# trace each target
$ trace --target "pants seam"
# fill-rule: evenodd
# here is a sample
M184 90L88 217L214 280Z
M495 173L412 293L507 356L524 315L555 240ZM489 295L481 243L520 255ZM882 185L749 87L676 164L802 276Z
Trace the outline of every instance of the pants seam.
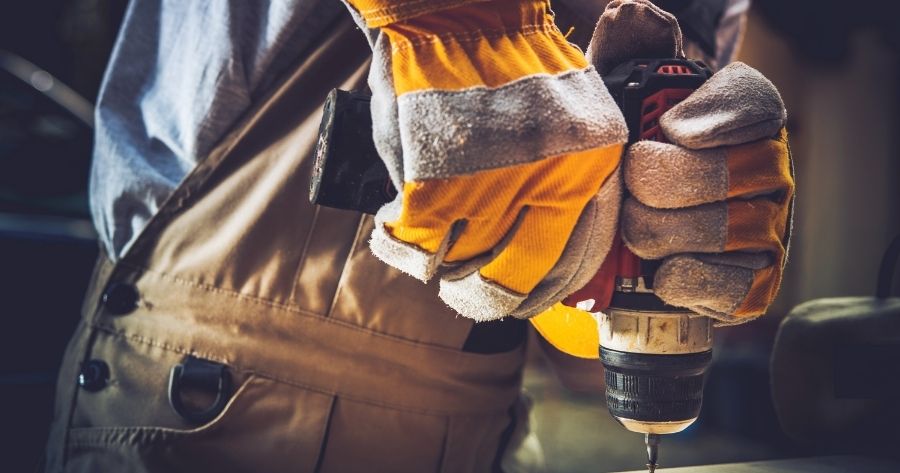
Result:
M440 345L423 343L381 332L376 331L357 325L328 317L322 314L298 307L284 304L261 298L189 280L176 276L123 262L118 262L119 265L126 266L134 270L149 273L166 280L210 293L217 294L279 310L283 310L324 322L333 324L362 333L391 340L413 346L422 347L456 354L461 353L460 350Z
M355 233L353 242L341 270L334 296L328 308L326 316L328 320L332 320L333 313L340 297L344 284L348 268L352 259L356 252L360 239L361 234L364 227L365 218L360 218L357 225L357 229Z
M304 268L305 263L312 240L315 233L315 229L317 224L321 207L316 205L309 226L309 230L303 245L300 257L299 257L296 270L292 279L292 286L288 300L292 303L297 304L296 295L299 284L299 277Z
M135 334L113 329L100 325L94 325L95 329L117 338L121 338L176 353L187 355L192 354L205 359L222 363L231 368L241 371L254 374L271 380L298 388L343 399L383 408L404 412L433 416L477 416L492 412L502 412L506 409L498 409L480 412L456 412L426 409L420 409L388 403L346 394L334 390L330 390L285 378L270 372L227 361L219 357L196 352Z

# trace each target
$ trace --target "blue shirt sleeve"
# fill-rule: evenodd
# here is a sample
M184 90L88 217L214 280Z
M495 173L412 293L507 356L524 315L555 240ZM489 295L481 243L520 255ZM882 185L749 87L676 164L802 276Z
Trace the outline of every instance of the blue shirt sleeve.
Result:
M298 61L317 36L345 11L337 0L254 0L250 1L184 0L131 0L127 10L100 91L96 112L95 144L90 187L91 210L102 244L111 258L115 259L124 253L165 200L197 163L205 157L237 121L287 68Z

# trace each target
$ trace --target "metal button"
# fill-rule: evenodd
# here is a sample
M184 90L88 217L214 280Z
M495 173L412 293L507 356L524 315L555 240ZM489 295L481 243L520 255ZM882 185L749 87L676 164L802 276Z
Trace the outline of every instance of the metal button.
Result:
M124 283L113 283L103 295L103 302L107 310L114 315L124 315L129 313L136 309L139 298L139 294L136 288L132 284Z
M108 382L110 373L108 365L103 360L89 360L83 364L78 377L78 382L79 386L88 391L95 392L104 388Z

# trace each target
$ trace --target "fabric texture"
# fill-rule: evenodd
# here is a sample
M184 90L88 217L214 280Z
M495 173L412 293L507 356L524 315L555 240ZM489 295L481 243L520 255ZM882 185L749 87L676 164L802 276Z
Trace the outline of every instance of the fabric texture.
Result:
M453 7L485 0L453 0L438 2L434 2L422 0L354 0L351 2L364 19L368 27L375 28L384 26Z
M101 86L96 109L95 145L90 182L91 210L101 243L110 258L117 259L126 251L176 187L210 151L230 128L272 84L341 14L341 5L333 0L270 0L246 2L136 0L129 3Z
M682 34L675 17L656 6L648 0L614 0L608 4L599 21L587 51L587 57L602 75L628 60L641 57L652 58L669 58L684 57Z
M681 188L702 191L672 192L672 183L666 179L655 181L649 178L660 171L642 172L652 168L647 162L659 161L659 145L634 146L627 152L625 170L626 182L634 183L637 190L624 204L622 235L631 250L641 258L664 259L655 280L655 292L665 301L729 323L743 322L763 314L776 295L786 257L794 184L785 124L786 114L776 88L757 71L741 63L733 63L717 73L694 93L661 117L660 124L666 136L685 150L673 156L694 155L692 159L675 159L663 166L674 169L670 176L679 176ZM769 262L763 268L756 263L762 260ZM706 173L711 168L717 169L713 174Z
M425 282L439 275L442 299L463 316L482 321L508 316L528 317L545 308L582 282L586 264L600 264L601 258L575 258L584 254L585 238L611 238L618 211L616 175L626 131L622 117L597 74L577 48L569 44L555 26L547 1L497 1L442 5L441 11L427 11L386 22L378 10L402 11L409 6L404 2L349 2L374 41L370 87L373 92L373 122L396 110L396 115L374 129L376 145L401 191L396 200L379 211L370 244L373 253L385 262ZM589 243L596 249L610 246L608 240ZM573 232L587 233L572 243ZM605 186L604 200L595 199ZM384 129L384 124L397 125L395 130ZM541 285L552 273L551 282ZM372 26L381 26L375 35Z
M398 100L401 143L404 154L404 175L410 182L473 173L502 165L512 165L530 162L545 158L607 146L609 125L617 117L599 114L586 104L603 104L605 89L598 75L589 68L557 75L537 74L494 88L480 86L458 91L437 90L402 95ZM484 157L500 156L499 162Z
M702 60L714 70L718 70L733 61L738 51L746 24L746 14L750 7L750 0L722 0L722 10L717 23L709 22L707 17L703 16L703 21L692 31L684 31L684 48L686 57ZM593 23L600 16L609 2L608 0L558 0L577 14ZM668 11L678 18L682 13L682 8L692 15L705 8L701 4L698 9L694 7L696 3L707 3L701 0L699 2L689 1L681 1L667 2L662 4L677 6L676 11ZM708 38L712 38L713 46L712 50L701 45ZM704 29L710 27L715 28L711 32ZM702 36L696 38L692 35Z
M437 284L425 286L374 259L365 242L374 225L370 217L311 205L305 197L325 97L332 87L353 88L364 84L369 49L347 17L343 18L250 110L180 184L124 256L114 263L101 257L84 305L83 319L66 352L57 386L52 431L47 451L48 472L174 472L178 471L265 472L445 471L452 472L491 472L509 446L534 447L527 435L527 405L519 400L525 352L521 343L494 354L471 353L464 349L474 323L456 315L437 298ZM181 418L167 400L169 371L189 355L225 366L233 381L227 404L215 419L197 424ZM139 296L133 312L118 314L105 304L103 294L113 285L131 285ZM84 360L104 361L109 369L108 383L94 391L79 387L76 380Z
M694 94L661 117L660 124L669 140L687 148L698 149L749 143L764 137L774 137L783 126L787 118L783 103L773 84L754 69L740 62L729 64L718 72Z

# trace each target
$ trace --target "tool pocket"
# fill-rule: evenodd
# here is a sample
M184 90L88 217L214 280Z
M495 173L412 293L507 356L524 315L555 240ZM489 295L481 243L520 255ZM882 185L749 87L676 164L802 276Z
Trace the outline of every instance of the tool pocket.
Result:
M360 217L354 214L325 207L316 207L313 216L309 221L309 229L302 246L303 250L297 266L291 298L291 303L303 309L323 316L328 314L337 291L343 268L354 244L360 224Z
M147 472L213 471L224 472L267 471L314 471L319 460L323 439L333 403L333 396L304 389L269 378L155 346L99 332L90 359L84 362L67 437L65 471L80 472L116 471ZM227 373L227 382L220 383L222 373Z
M470 415L446 415L399 409L337 397L333 407L323 451L317 473L365 472L418 473L486 473L499 470L499 463L515 427L511 411L487 412ZM529 469L518 469L510 471L534 471Z

